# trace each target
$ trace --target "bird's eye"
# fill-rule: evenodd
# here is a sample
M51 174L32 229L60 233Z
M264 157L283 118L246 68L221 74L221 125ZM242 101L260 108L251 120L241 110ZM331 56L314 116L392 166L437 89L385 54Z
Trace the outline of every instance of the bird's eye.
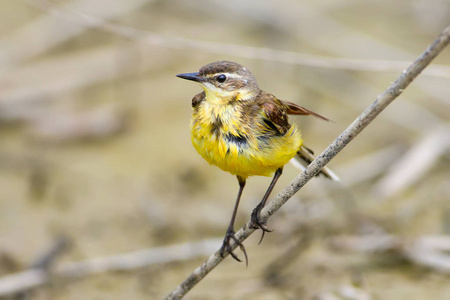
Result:
M221 83L225 82L227 78L226 75L222 74L220 76L219 74L216 78L219 83Z

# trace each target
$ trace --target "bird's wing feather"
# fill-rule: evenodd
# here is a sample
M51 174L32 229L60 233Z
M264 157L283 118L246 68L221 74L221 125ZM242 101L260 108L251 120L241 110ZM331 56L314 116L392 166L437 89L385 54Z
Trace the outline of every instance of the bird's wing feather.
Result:
M264 114L264 123L271 129L281 134L285 133L289 130L291 126L289 123L287 115L287 106L279 100L274 96L268 93L264 93L259 95L258 99L258 103L259 107L263 110Z
M300 115L311 115L326 121L332 121L327 118L314 112L296 104L288 101L286 101L278 100L281 101L287 108L287 114Z

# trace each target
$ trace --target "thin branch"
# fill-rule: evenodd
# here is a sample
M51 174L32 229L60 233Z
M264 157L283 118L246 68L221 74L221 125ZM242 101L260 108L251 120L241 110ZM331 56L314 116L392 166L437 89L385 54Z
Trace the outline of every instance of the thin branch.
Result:
M442 125L425 133L423 137L417 141L415 145L407 152L402 155L402 158L391 164L387 173L373 188L374 193L380 201L384 200L412 186L428 173L428 171L433 167L440 157L446 153L450 148L450 125Z
M90 259L83 261L64 264L54 269L47 270L43 268L33 267L25 271L6 276L0 278L0 297L24 291L44 285L54 278L80 278L85 276L107 272L120 271L127 271L145 267L151 265L186 260L206 255L215 249L221 244L221 240L217 239L209 239L202 241L148 249L127 253L105 257Z
M354 158L350 161L338 167L333 168L342 180L342 184L348 187L356 185L374 178L385 172L390 165L397 160L404 150L399 144L395 144L388 147L383 147L382 149L378 149L360 157Z
M353 71L390 72L397 72L407 67L409 62L371 59L337 58L327 57L261 47L255 47L212 42L184 38L176 36L163 35L133 28L127 26L114 24L89 15L81 13L68 7L59 7L46 0L25 0L30 4L62 19L66 21L80 25L82 27L94 28L133 40L137 40L144 43L169 48L185 50L187 48L209 53L235 56L289 64L331 69L337 69ZM445 65L436 65L427 70L427 75L437 77L450 78L450 67Z
M261 215L262 220L265 221L272 215L311 179L355 137L395 99L400 95L403 91L450 42L450 25L441 34L425 51L415 62L411 64L389 88L385 92L378 96L375 102L358 116L356 120L335 140L299 175L262 210ZM166 297L166 300L181 299L200 281L219 264L224 260L217 251L213 254ZM249 227L250 223L248 223L236 233L236 237L241 243L256 230ZM238 245L234 244L231 248L235 249Z
M334 249L356 251L364 253L394 253L401 256L416 265L425 267L444 274L450 274L450 256L448 252L450 249L450 238L444 235L430 236L426 236L413 239L407 239L392 235L383 235L351 236L339 236L331 239L330 244Z
M0 67L12 67L26 60L44 53L68 40L73 37L78 35L90 28L89 23L84 26L75 26L69 22L63 23L51 16L46 15L30 22L0 40L2 46L2 50L0 54ZM136 10L154 0L104 1L99 1L94 2L89 0L76 0L61 5L61 8L87 12L103 19L111 19L119 17ZM42 41L45 35L45 42Z

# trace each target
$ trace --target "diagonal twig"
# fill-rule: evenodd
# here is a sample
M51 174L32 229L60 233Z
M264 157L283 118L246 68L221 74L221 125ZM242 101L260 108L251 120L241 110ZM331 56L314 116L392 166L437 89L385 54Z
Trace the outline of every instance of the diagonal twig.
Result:
M403 91L450 42L450 25L440 35L398 78L386 91L378 96L376 100L353 121L344 132L331 143L313 162L273 199L261 212L261 216L263 223L272 215L312 178L333 158L349 143L382 111L395 99L400 95ZM178 286L164 299L168 300L181 299L199 282L211 271L224 260L217 251L213 254ZM242 242L256 230L249 227L248 223L235 234L238 241ZM235 249L237 245L233 244L231 249Z

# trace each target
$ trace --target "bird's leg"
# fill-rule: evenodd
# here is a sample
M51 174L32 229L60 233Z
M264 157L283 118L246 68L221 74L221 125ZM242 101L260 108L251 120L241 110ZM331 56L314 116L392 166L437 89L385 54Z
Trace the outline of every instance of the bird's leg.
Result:
M235 237L234 224L237 212L240 199L246 182L245 178L238 176L237 177L239 184L239 190L236 201L233 211L229 226L228 226L227 230L222 246L220 250L220 255L223 257L226 251L237 261L241 262L237 255L233 253L230 243L231 238L235 243L235 244L239 246L245 257L246 265L248 265L248 259L247 254L245 248L241 242Z
M272 232L266 227L266 222L262 222L260 218L260 213L267 201L267 200L275 185L282 173L282 168L280 168L275 171L275 173L271 183L264 196L260 203L256 206L251 215L251 227L257 229L261 229L263 232L260 240L259 243L261 243L264 237L265 232Z

